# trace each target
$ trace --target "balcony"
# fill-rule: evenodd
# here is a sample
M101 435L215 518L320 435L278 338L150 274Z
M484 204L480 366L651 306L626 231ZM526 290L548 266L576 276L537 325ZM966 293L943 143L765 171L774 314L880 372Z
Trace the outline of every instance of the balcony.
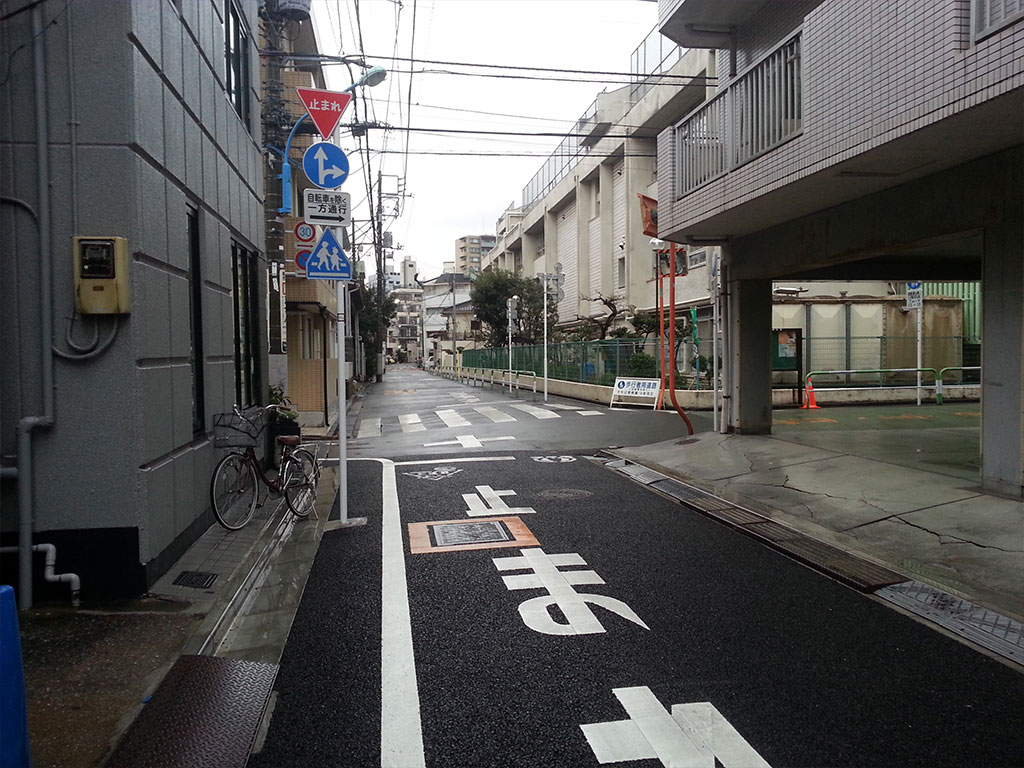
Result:
M731 31L740 26L770 1L768 0L659 0L659 20L661 33L682 47L695 48L724 47Z
M753 67L730 83L728 87L675 127L677 191L681 197L800 134L803 127L801 68L801 34L798 33Z

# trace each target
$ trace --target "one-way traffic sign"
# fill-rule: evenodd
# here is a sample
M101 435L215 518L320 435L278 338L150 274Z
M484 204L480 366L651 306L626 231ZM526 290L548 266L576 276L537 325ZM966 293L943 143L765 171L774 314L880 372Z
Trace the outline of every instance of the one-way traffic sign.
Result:
M318 241L306 264L306 277L312 279L350 280L352 275L351 265L331 229L326 229Z

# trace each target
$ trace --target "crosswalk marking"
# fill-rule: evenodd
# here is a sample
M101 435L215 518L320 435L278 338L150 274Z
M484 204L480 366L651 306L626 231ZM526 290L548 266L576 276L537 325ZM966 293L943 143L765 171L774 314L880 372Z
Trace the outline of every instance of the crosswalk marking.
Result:
M449 427L456 427L471 426L470 422L465 419L464 417L454 410L448 409L435 411L436 415Z
M425 431L426 427L421 422L420 414L412 413L410 414L403 414L399 415L399 419L403 433L408 433Z
M371 418L362 420L357 438L375 437L382 435L382 423L380 418Z
M561 415L547 409L527 404L511 404L511 407L521 410L539 419L549 419L560 418Z
M515 417L505 413L491 406L478 406L473 409L495 423L512 422L516 421Z
M585 411L581 410L576 413L581 416L598 416L605 415L600 411Z

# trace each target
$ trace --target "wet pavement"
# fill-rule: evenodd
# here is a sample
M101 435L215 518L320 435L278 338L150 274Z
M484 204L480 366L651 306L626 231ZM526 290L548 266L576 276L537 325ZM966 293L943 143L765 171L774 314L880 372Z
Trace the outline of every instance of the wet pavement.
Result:
M978 476L978 404L947 403L943 406L837 407L813 411L783 410L775 412L775 435L741 436L702 432L691 437L615 449L616 456L655 470L808 535L1017 620L1024 620L1024 502L980 492ZM226 658L274 663L280 658L338 483L328 465L318 502L320 519L295 523L281 507L268 507L261 525L253 525L248 540L230 539L215 525L153 590L164 594L127 606L96 606L98 614L42 606L21 616L35 766L95 766L180 654L216 654ZM215 583L207 589L168 586L182 571L217 572ZM362 395L349 413L349 433L356 434Z

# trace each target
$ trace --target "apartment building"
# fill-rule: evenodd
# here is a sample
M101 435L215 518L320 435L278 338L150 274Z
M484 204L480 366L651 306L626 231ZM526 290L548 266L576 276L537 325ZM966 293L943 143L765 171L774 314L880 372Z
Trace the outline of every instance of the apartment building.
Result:
M6 254L0 261L0 390L0 454L14 459L2 467L2 540L21 549L17 557L3 555L3 581L17 584L22 607L34 596L67 598L67 585L42 583L43 558L31 556L32 544L56 545L56 570L79 575L83 600L137 595L145 591L213 521L206 488L218 457L211 440L213 415L264 401L267 371L262 151L256 0L196 0L184 3L99 2L19 4L0 26L7 71L0 89L0 214Z
M483 259L495 245L495 235L468 235L455 240L455 270L463 274L469 274L481 271Z
M1024 494L1024 378L1024 328L1020 321L1024 285L1024 4L1003 0L749 0L726 3L703 0L659 0L659 30L678 45L715 51L718 86L702 103L657 134L660 237L694 246L721 246L727 334L727 428L748 434L771 431L770 362L762 341L771 329L772 283L777 280L856 279L899 281L981 280L984 334L982 344L982 481L985 488L1018 496Z
M458 272L447 271L435 278L424 281L422 297L426 339L426 359L431 359L437 364L456 365L461 349L475 348L480 329L470 297L472 282L468 276Z
M496 242L485 262L485 269L504 269L530 276L562 270L564 298L558 303L559 325L567 327L610 313L604 298L614 302L625 320L637 311L655 311L662 301L658 294L659 276L664 270L650 236L645 234L638 194L657 198L656 134L707 99L715 86L715 57L705 50L686 51L669 43L655 30L638 47L631 64L633 84L599 94L523 191L520 202L506 210L496 222ZM675 298L679 307L697 307L701 323L709 319L710 249L699 247L680 252ZM661 282L667 297L668 279Z
M423 357L424 340L423 315L423 288L400 286L392 290L390 294L395 304L395 314L390 323L388 331L387 348L388 355L411 362Z

